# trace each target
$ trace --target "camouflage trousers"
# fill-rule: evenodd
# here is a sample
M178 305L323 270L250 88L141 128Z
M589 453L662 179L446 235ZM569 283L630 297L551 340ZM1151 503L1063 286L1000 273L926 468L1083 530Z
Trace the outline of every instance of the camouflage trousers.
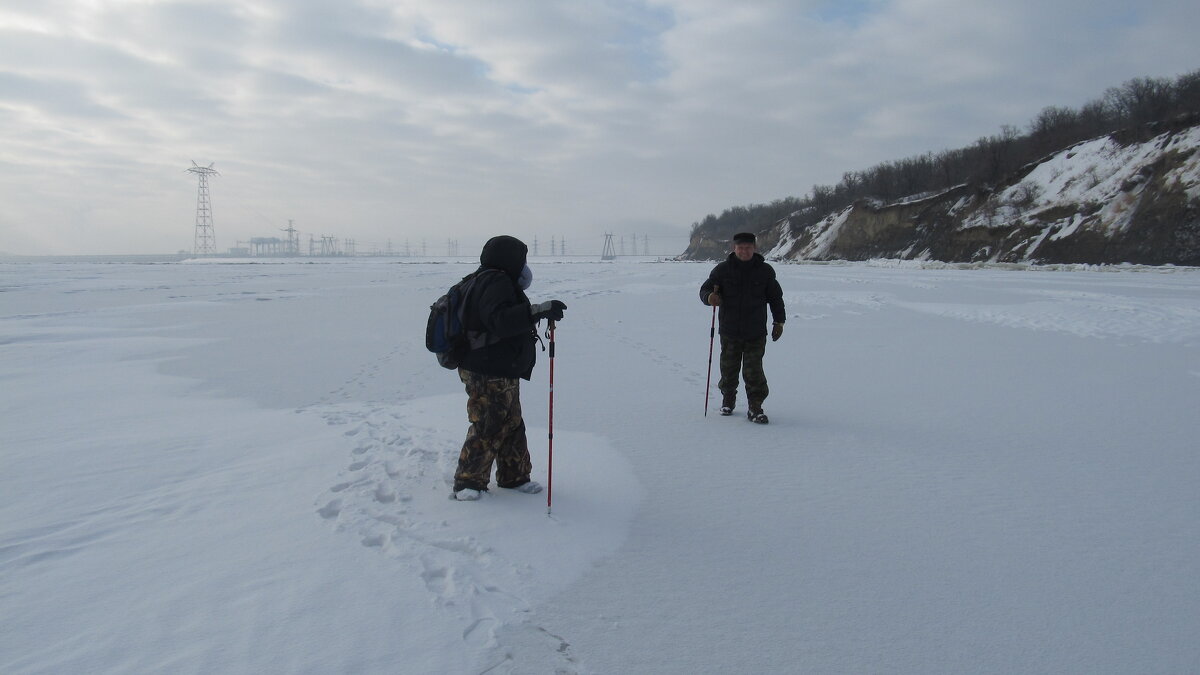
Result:
M762 363L766 346L767 336L753 340L746 340L720 336L720 376L718 387L726 400L732 400L736 398L739 380L739 370L744 381L747 398L751 408L761 408L763 402L769 394L769 389Z
M529 481L532 468L519 396L519 379L490 376L459 369L459 375L468 393L467 413L471 424L461 451L454 479L454 491L465 489L486 490L490 481L492 464L496 464L497 484L502 487L516 487Z

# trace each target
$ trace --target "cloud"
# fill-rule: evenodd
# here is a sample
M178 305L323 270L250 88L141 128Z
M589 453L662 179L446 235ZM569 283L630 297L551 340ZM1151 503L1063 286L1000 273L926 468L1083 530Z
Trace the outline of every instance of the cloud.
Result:
M680 251L690 223L731 206L792 196L878 162L970 143L1005 124L1022 125L1046 105L1079 105L1134 76L1172 76L1198 67L1200 53L1189 30L1200 22L1200 9L1164 0L1139 3L1016 0L971 4L945 0L769 1L736 4L717 0L518 0L502 3L455 0L124 2L5 2L0 24L0 250L33 253L168 251L190 247L196 194L188 162L217 163L211 196L219 247L268 233L293 219L301 230L379 245L405 239L459 237L464 250L498 231L586 241L618 226L677 231Z

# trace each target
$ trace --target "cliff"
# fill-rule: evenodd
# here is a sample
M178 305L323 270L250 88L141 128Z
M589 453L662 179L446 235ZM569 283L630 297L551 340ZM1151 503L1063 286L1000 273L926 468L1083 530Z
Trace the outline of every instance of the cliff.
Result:
M844 209L826 215L796 212L758 233L760 250L769 258L779 260L862 260L880 258L973 262L1070 263L1114 264L1118 263L1200 265L1200 121L1193 116L1159 128L1151 140L1139 141L1119 133L1084 141L1028 165L994 186L963 184L935 194L920 195L889 203L861 200ZM697 230L683 258L713 259L722 257L730 247L711 232Z

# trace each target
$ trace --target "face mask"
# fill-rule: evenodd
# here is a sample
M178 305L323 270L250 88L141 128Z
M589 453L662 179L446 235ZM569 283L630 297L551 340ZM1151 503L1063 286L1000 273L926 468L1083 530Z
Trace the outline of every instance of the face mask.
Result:
M522 270L517 283L521 290L527 290L531 285L533 278L533 274L530 268L526 264Z

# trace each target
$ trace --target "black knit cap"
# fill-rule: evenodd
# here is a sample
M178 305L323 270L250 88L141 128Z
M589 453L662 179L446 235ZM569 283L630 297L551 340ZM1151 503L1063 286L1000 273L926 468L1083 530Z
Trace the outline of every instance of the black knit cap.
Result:
M756 244L756 237L753 233L743 232L734 235L732 240L735 244L740 243Z

